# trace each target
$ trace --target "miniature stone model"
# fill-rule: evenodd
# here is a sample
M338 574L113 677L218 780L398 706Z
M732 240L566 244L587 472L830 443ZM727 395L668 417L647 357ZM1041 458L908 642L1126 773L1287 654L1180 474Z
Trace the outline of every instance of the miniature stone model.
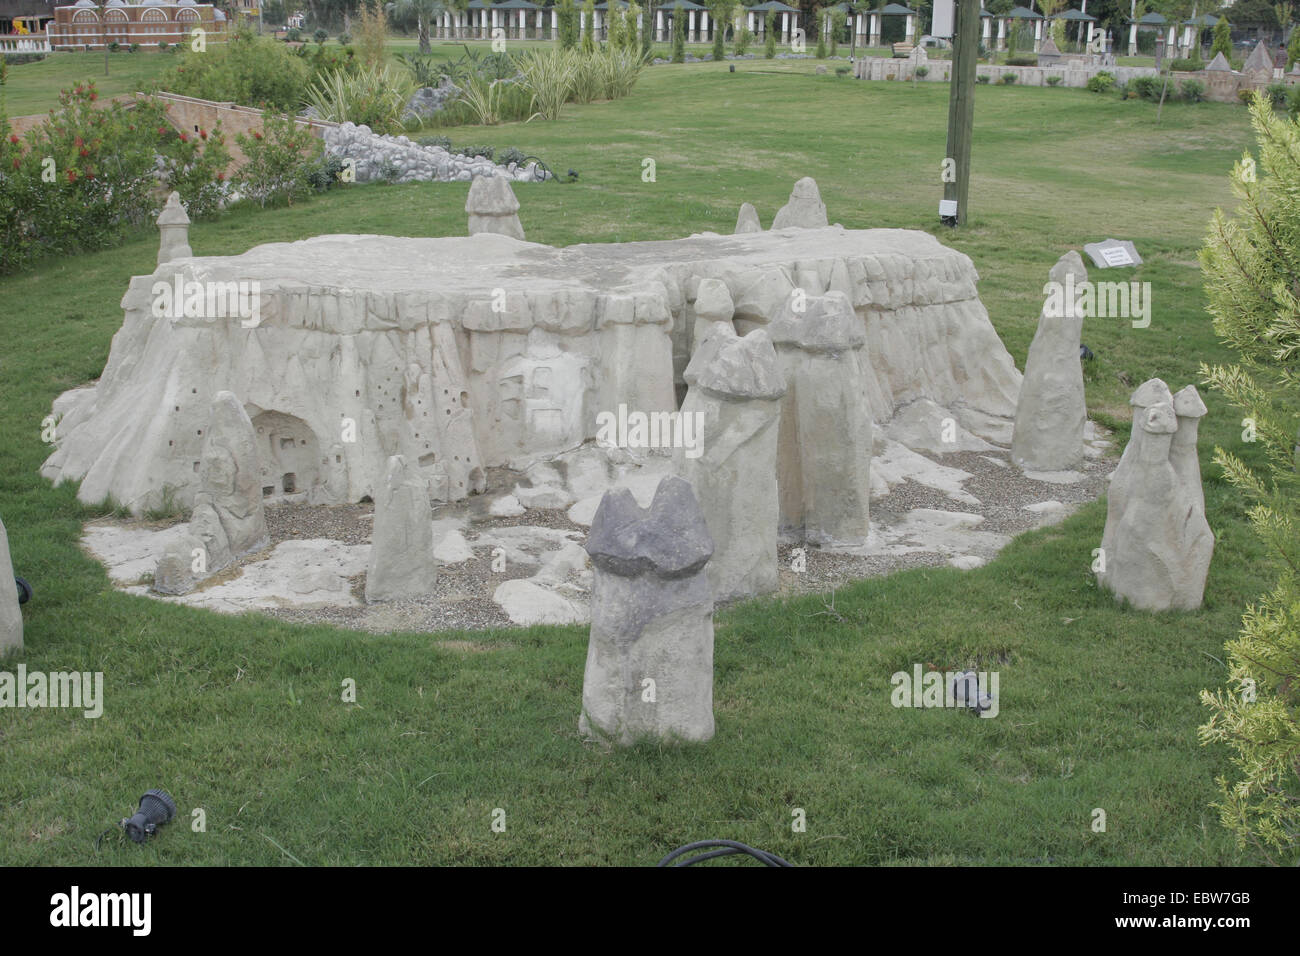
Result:
M827 209L821 200L816 181L809 177L805 177L796 182L787 204L779 210L773 220L771 228L775 230L791 227L812 228L822 228L828 225Z
M2 521L0 521L0 658L23 649L23 621L16 588L13 582L15 577L10 554L7 533Z
M867 337L846 296L839 291L817 296L791 296L767 330L777 350L787 390L782 402L777 451L781 533L820 546L860 546L867 542L869 514L870 468L873 440L872 410L866 398L863 348Z
M740 207L734 234L741 234L762 231L761 222L755 208L751 203L745 202Z
M494 233L521 240L526 238L518 216L519 203L507 178L503 176L483 176L474 178L471 184L465 208L469 216L469 234Z
M702 455L692 459L677 451L674 468L694 487L715 548L707 570L716 602L771 592L778 588L777 533L779 518L777 479L777 439L782 397L786 389L775 350L766 331L759 329L738 338L729 323L716 322L698 347L685 373L690 389L682 407L682 415L703 415Z
M434 555L432 514L428 484L400 455L389 459L384 485L376 496L370 560L366 577L365 598L368 603L419 597L432 591L436 579L438 562Z
M157 264L160 266L175 259L193 256L188 239L188 228L190 220L180 200L179 193L174 191L169 194L165 205L156 221L161 233Z
M434 501L458 501L484 490L489 467L524 468L597 438L597 414L626 408L645 414L677 411L697 324L732 319L739 334L770 325L789 304L796 283L809 297L841 292L867 348L857 352L865 396L859 414L886 423L899 407L924 398L966 422L1013 416L1021 378L978 299L975 270L967 257L919 231L826 227L555 248L491 234L445 238L333 236L259 246L237 257L186 257L134 278L122 301L125 317L99 382L62 398L58 444L41 472L55 482L78 481L84 503L114 498L138 513L169 503L191 508L200 485L194 469L213 396L224 389L238 394L254 424L264 498L339 505L379 494L389 457L400 454L429 481ZM155 315L155 284L179 281L209 292L238 283L256 284L259 318L250 325L235 315Z
M1072 250L1061 257L1050 272L1048 299L1040 314L1037 331L1029 349L1016 415L1011 454L1013 462L1026 470L1043 472L1067 470L1077 465L1084 457L1084 430L1086 419L1085 389L1079 352L1083 315L1076 303L1087 279L1087 272L1078 253Z
M264 511L255 432L249 418L238 398L230 391L220 391L213 402L199 460L193 463L200 480L200 491L196 495L187 535L167 550L155 571L154 590L168 594L187 593L200 581L224 569L242 557L266 546L269 540Z
M713 552L713 543L689 482L670 475L659 483L649 510L640 508L630 490L622 488L606 492L594 518L586 548L594 565L591 624L579 729L584 736L610 739L623 746L641 739L705 741L713 737L713 601L705 566Z
M1134 434L1113 477L1103 542L1105 572L1098 574L1099 584L1143 610L1191 610L1200 607L1214 542L1205 514L1196 447L1196 430L1205 408L1194 388L1184 389L1173 397L1163 382L1153 378L1134 393Z

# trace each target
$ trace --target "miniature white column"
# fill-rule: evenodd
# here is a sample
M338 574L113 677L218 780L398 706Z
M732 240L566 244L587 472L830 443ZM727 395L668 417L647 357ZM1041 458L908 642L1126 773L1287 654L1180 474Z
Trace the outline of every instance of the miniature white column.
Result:
M791 28L790 13L782 13L783 21L782 27L783 37L783 42L788 44L790 42L791 34Z
M709 32L709 17L707 12L701 11L700 15L701 19L701 40L706 41L712 39Z
M881 16L875 12L870 12L870 37L869 42L871 46L879 46L880 40Z
M160 245L157 258L157 265L162 265L175 259L191 257L193 253L188 241L188 228L190 220L180 201L179 192L172 191L156 222L160 231Z
M988 17L982 17L982 41L984 46L988 49L991 36L992 18Z
M1137 56L1137 44L1138 46L1137 33L1138 27L1136 21L1130 25L1129 44L1129 56Z
M1090 22L1087 25L1085 45L1089 45L1092 43L1094 32L1094 24Z
M1041 46L1043 21L1041 20L1035 21L1034 41L1034 45L1033 49L1035 53L1039 52Z
M865 16L860 13L855 16L855 36L860 44L866 46L866 37L864 31L864 26Z
M552 7L550 17L550 22L551 38L554 40L558 38L558 15L556 9Z
M602 35L602 12L596 9L593 13L593 38L599 40Z
M656 10L656 38L658 42L663 42L664 38L664 16L662 8L661 9Z
M913 15L908 15L905 19L905 34L904 41L908 43L913 43L915 38L914 35L914 21L915 19Z
M1005 49L1006 33L1006 18L999 18L997 22L998 26L997 41L996 50L1001 51Z
M689 11L687 23L687 31L686 40L693 43L698 41L698 35L696 31L696 11Z

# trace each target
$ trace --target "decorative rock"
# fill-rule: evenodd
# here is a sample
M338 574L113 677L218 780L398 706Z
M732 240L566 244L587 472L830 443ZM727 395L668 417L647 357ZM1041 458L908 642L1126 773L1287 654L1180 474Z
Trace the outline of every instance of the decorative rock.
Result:
M692 338L692 342L696 348L712 326L725 323L728 329L732 329L731 323L734 313L734 305L726 284L719 279L707 278L701 280L693 307L695 316Z
M16 588L13 583L15 577L9 549L7 533L2 521L0 521L0 658L23 649L23 621Z
M506 495L494 500L489 507L489 514L495 517L516 517L525 513L525 509L520 502L518 498L513 495Z
M712 737L713 603L705 567L713 552L713 542L689 482L671 475L661 480L649 509L642 509L629 489L621 488L607 492L596 514L586 548L595 567L591 609L591 625L579 729L584 736L608 738L623 746L642 739L705 741Z
M727 323L715 323L707 337L700 343L684 375L690 388L681 409L682 415L703 415L703 454L691 459L678 449L674 465L695 490L714 544L714 557L707 567L715 602L773 592L778 588L777 537L779 518L776 458L780 401L786 390L777 354L766 331L758 328L740 339Z
M1014 463L1028 471L1058 471L1071 469L1083 459L1086 407L1079 347L1083 316L1076 304L1087 280L1087 273L1079 254L1072 250L1061 257L1051 271L1047 291L1048 299L1040 315L1037 332L1030 346L1016 413L1011 456Z
M1215 540L1205 518L1195 437L1204 406L1194 388L1183 389L1175 399L1163 381L1152 379L1136 390L1130 403L1135 407L1133 435L1112 478L1102 548L1105 565L1098 570L1098 583L1141 610L1192 609L1200 607Z
M493 595L493 601L505 611L514 624L525 626L544 624L560 625L578 623L586 619L584 613L570 601L550 590L530 580L516 579L506 581L497 587Z
M752 204L746 202L741 204L734 233L739 234L763 231L756 209Z
M188 241L188 228L190 220L181 202L178 191L172 191L156 222L160 230L160 246L157 258L157 264L162 265L175 259L192 257L193 253Z
M820 546L866 544L869 520L870 467L873 441L872 414L864 392L865 329L844 293L832 292L823 296L807 296L802 313L795 311L794 297L790 297L767 330L777 350L787 390L783 399L778 438L778 477L781 532Z
M231 391L220 391L213 401L199 462L200 490L196 493L187 535L167 549L155 572L154 590L166 594L181 594L193 589L202 580L228 567L241 558L268 545L269 541L263 506L256 433L242 404Z
M437 575L437 563L433 551L432 514L428 484L400 455L389 458L385 481L376 493L371 555L366 577L365 596L367 603L414 598L426 595L432 591Z
M820 198L819 189L814 179L805 176L795 184L787 204L778 211L773 221L771 229L775 230L789 227L816 228L828 226L827 210Z
M469 234L490 233L504 235L521 240L525 238L522 226L517 215L519 204L507 179L495 176L481 176L474 179L464 208L469 215Z
M462 563L475 557L474 553L461 532L452 529L445 534L434 550L434 557L444 565Z

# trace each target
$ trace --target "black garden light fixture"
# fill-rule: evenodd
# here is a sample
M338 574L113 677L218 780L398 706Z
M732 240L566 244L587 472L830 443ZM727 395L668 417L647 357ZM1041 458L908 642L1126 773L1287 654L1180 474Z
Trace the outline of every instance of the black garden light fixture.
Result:
M151 789L141 797L139 807L136 813L128 819L123 820L121 824L132 841L136 843L142 843L157 831L158 827L170 821L176 815L176 803L163 789Z

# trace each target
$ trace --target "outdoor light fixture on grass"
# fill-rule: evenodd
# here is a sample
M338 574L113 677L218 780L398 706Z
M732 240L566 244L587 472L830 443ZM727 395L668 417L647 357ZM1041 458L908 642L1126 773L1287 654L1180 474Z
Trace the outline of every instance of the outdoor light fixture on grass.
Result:
M176 804L169 794L160 789L151 789L141 797L139 807L136 813L128 819L123 820L121 824L132 841L136 843L144 843L147 837L154 834L158 827L170 821L176 814Z

